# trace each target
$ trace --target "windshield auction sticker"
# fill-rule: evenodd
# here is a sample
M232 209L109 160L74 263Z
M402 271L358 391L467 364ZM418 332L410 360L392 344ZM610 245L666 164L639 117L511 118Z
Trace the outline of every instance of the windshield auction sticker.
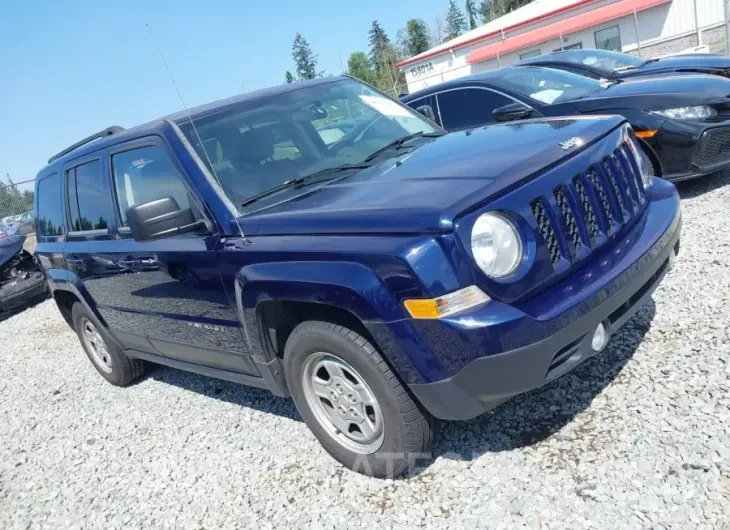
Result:
M359 96L364 103L383 115L391 117L402 117L411 118L412 114L407 110L396 103L386 98L380 96L364 95Z

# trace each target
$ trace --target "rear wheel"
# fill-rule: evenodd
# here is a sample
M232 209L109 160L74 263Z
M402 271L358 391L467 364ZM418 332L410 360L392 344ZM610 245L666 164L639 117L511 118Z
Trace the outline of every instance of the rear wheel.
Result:
M111 339L103 327L99 325L95 317L79 301L72 306L72 319L73 325L87 356L99 373L110 383L117 386L126 386L142 377L145 370L145 365L144 361L129 358L124 353Z
M393 477L403 475L424 459L429 459L428 451L434 436L435 420L413 400L400 381L370 342L353 330L327 322L312 321L300 324L291 334L285 348L284 363L287 382L297 408L309 427L327 451L342 464L358 472L375 477Z

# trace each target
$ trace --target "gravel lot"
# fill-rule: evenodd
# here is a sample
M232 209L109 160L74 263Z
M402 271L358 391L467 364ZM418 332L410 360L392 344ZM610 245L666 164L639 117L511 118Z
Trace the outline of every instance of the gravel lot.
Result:
M300 420L292 403L261 391L159 367L140 384L117 390L98 376L53 304L48 301L0 323L0 528L51 527L242 527L357 526L374 527L426 525L507 528L730 528L730 244L726 218L730 201L730 174L682 185L684 224L681 257L650 303L615 337L605 353L544 388L514 400L470 423L445 423L436 446L436 460L413 479L393 481L369 479L343 469L324 452Z

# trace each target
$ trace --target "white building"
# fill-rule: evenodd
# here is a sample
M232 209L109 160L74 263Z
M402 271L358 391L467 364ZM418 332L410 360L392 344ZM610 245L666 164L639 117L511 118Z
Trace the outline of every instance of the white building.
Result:
M526 58L563 49L580 48L601 48L642 55L648 58L700 48L704 51L725 53L724 0L536 0L519 9L398 64L398 68L405 72L409 93L452 79L505 66Z

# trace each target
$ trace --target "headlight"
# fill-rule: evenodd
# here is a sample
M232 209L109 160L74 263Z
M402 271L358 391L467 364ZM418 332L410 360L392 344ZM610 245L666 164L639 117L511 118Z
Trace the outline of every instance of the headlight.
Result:
M486 213L479 217L473 227L471 241L472 252L477 263L484 273L493 278L505 278L516 271L523 259L523 246L521 237L516 227L502 215L494 213Z
M688 120L709 118L717 115L717 111L713 108L708 106L690 106L686 107L683 107L668 109L654 111L654 113L669 119Z
M636 160L640 173L644 187L648 186L650 182L650 178L656 176L656 173L654 169L654 165L644 149L637 140L633 139L629 144Z

